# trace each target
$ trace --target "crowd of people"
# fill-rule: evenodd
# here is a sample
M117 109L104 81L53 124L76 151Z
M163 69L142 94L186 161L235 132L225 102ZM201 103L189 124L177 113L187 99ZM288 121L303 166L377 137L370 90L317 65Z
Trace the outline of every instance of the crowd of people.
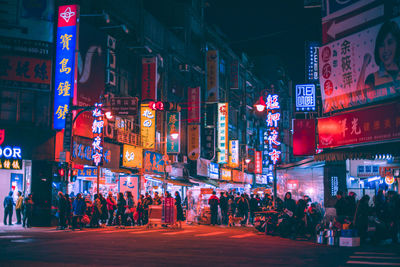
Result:
M149 209L150 205L162 205L162 198L172 198L170 193L166 192L164 196L160 196L156 191L152 197L148 192L144 195L140 195L139 199L136 203L131 192L127 191L125 194L121 192L114 196L112 192L109 192L106 198L100 193L93 196L93 200L89 194L84 199L81 193L77 194L76 197L72 197L59 191L58 195L57 212L56 216L58 217L59 223L58 229L63 229L70 228L75 229L84 226L94 227L109 226L123 226L146 225L149 221ZM179 192L175 192L175 204L177 212L176 219L180 226L184 218L182 206L182 201Z
M336 222L338 229L342 224L347 224L357 230L362 243L370 239L374 242L377 242L383 239L390 238L392 239L393 243L398 243L398 239L400 220L400 198L398 193L394 191L387 191L386 193L382 190L378 190L377 194L373 198L371 206L370 202L370 195L363 195L360 200L356 201L356 193L350 192L346 197L342 191L338 191L336 197L337 200L335 205L336 213Z
M4 205L4 225L7 225L7 218L8 220L8 225L13 225L12 220L14 208L15 207L16 214L17 220L16 224L20 225L21 223L23 227L30 228L32 224L33 206L34 204L32 198L32 194L30 194L24 198L22 192L18 191L17 195L18 197L16 202L14 202L13 191L10 191L8 196L5 197L3 205Z

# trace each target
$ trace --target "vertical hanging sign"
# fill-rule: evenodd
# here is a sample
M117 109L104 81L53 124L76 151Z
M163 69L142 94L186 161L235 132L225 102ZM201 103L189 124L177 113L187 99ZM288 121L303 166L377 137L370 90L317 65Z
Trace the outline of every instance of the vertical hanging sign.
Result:
M180 112L168 112L166 113L167 125L167 153L179 153L180 151ZM177 138L175 138L176 136L177 134Z
M239 141L237 140L230 140L229 143L229 166L233 168L238 168L239 166Z
M96 103L95 108L92 113L93 119L92 130L93 136L92 149L93 147L92 154L92 158L95 166L97 166L102 165L103 151L103 134L104 124L102 108L102 104L100 103Z
M58 23L56 45L55 79L54 106L54 129L59 130L64 129L66 116L69 110L70 101L73 96L75 88L75 82L76 68L75 59L77 39L77 19L79 11L79 5L65 5L59 7L58 14Z
M207 53L206 65L207 71L207 94L206 101L209 102L217 102L219 99L219 55L217 50L209 50Z
M156 115L155 114L156 111L150 108L148 104L142 104L141 107L141 125L140 129L141 131L141 135L142 147L145 149L154 149L155 147L155 119Z
M278 95L268 95L266 103L267 111L267 120L266 120L268 131L268 153L270 160L270 164L271 162L273 167L279 161L281 156L280 145L281 144L278 140L279 136L279 123L281 115L279 111L280 107L278 99Z
M255 151L255 173L257 174L261 174L262 172L262 155L261 151Z
M151 100L156 101L157 99L157 84L156 80L157 74L157 58L155 57L150 57L148 58L143 58L142 61L142 101L145 100Z
M189 124L194 123L200 123L200 87L196 87L194 88L188 88L188 122Z
M223 163L227 163L228 157L227 159L228 145L228 103L218 103L218 139L217 146L219 150L218 155L218 163L223 164Z

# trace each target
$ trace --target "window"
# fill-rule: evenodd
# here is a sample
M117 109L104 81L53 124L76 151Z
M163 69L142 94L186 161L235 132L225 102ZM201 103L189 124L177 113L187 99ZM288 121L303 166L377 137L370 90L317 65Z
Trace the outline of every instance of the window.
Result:
M0 97L1 95L0 108L0 119L3 120L9 121L13 121L15 122L17 118L17 92L13 91L2 91Z
M19 121L25 123L32 123L33 121L33 117L34 111L33 113L34 107L34 93L30 92L21 92L20 99L20 112Z

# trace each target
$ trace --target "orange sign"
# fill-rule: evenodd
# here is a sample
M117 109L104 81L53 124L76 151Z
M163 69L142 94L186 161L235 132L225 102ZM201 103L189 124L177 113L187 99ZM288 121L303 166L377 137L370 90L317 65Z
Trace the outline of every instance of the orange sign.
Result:
M156 119L155 121L156 114L155 110L150 109L148 104L142 104L141 107L141 133L142 147L145 149L154 149L155 147L155 129Z
M233 180L232 179L232 173L230 169L228 169L222 168L221 171L222 180L229 181Z
M200 141L199 136L200 138L200 129L199 125L188 125L188 156L190 160L194 160L193 161L198 159L200 155Z

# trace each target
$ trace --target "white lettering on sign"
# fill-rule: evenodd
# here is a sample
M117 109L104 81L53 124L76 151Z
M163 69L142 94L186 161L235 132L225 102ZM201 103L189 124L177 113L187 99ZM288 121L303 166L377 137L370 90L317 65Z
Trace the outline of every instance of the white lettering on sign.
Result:
M135 157L134 152L130 152L129 154L128 150L125 155L126 160L129 162L129 161L133 161Z
M7 158L7 159L11 158L18 159L22 159L21 153L21 148L19 147L10 147L9 146L2 148L1 146L0 149L0 158L3 157Z

